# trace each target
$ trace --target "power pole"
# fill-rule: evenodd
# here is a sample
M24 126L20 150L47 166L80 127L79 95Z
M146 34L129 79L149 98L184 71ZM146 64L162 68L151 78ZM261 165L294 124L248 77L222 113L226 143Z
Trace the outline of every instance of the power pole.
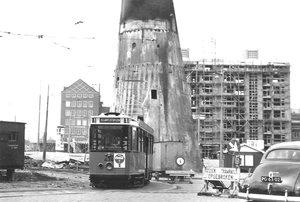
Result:
M38 124L38 129L37 144L37 150L40 151L39 138L40 140L40 116L41 112L40 114L41 106L41 83L40 81L40 86L39 101L39 109Z
M45 129L43 141L43 159L45 162L46 158L46 152L47 136L47 130L48 118L48 114L49 98L49 84L48 86L47 99L47 103L46 116L46 120Z

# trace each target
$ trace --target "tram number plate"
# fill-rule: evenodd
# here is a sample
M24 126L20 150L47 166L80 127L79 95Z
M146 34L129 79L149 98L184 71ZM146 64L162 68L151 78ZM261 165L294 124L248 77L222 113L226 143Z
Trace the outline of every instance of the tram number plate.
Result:
M261 176L261 180L262 182L266 182L281 183L282 182L281 177L273 177L265 176Z

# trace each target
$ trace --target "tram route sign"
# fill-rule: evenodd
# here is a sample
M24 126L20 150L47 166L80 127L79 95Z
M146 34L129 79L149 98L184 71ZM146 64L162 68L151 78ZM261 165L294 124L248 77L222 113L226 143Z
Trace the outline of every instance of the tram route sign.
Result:
M125 168L125 153L114 153L114 168Z
M203 178L204 180L213 181L237 181L237 182L239 181L240 173L240 169L236 168L226 168L220 167L216 168L210 167L212 168L206 167L208 168L203 168Z

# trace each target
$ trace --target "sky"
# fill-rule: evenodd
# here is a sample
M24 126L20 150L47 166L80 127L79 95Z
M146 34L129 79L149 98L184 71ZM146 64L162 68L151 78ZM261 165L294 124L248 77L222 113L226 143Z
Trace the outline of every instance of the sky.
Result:
M41 102L40 137L45 131L47 96L47 89L49 84L49 110L47 135L53 139L56 139L56 126L60 124L60 107L61 91L79 79L81 79L98 90L100 85L101 100L105 106L110 106L112 101L114 71L117 63L119 21L120 17L121 0L102 1L98 0L12 0L8 1L0 1L0 68L1 72L0 87L0 120L26 122L26 138L36 143L38 131L39 95L41 95ZM191 0L173 0L175 8L181 48L190 48L190 60L199 60L205 57L211 57L212 53L218 58L235 61L242 60L244 50L249 49L259 50L259 56L261 60L271 62L289 62L291 66L291 108L300 109L300 95L297 90L300 81L297 77L300 73L300 63L297 50L300 46L299 11L298 0ZM211 43L211 39L217 43ZM39 39L38 35L44 36Z

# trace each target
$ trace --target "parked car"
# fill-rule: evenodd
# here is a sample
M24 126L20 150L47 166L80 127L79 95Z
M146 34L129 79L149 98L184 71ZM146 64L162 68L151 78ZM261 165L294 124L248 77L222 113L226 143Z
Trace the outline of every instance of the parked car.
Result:
M250 200L269 201L300 201L300 141L295 142L291 142L279 143L271 146L265 153L262 158L260 163L251 176L247 177L244 181L240 187L239 193L239 197Z

